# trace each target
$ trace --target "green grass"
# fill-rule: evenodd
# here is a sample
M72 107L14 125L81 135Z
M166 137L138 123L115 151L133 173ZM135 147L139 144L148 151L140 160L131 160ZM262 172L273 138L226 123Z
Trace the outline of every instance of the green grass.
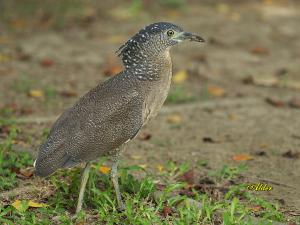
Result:
M104 163L105 159L101 159L92 169L88 182L84 201L83 210L76 219L72 218L74 213L79 189L81 169L77 168L58 171L41 183L38 178L32 177L27 179L27 184L33 188L42 184L53 191L48 193L32 192L36 195L34 199L15 193L4 201L0 200L0 224L76 224L80 223L93 224L201 224L214 224L218 221L222 221L224 225L239 224L254 224L254 214L250 208L254 206L260 206L261 210L255 213L261 224L272 224L272 221L284 221L285 217L280 211L279 206L257 197L251 192L246 189L246 184L227 186L228 190L221 196L215 197L208 191L204 192L197 189L197 181L193 187L178 179L191 169L195 170L200 168L204 165L201 163L193 169L186 163L179 164L172 162L168 162L163 166L164 168L159 174L153 173L138 166L121 167L119 171L119 181L126 208L122 213L118 211L114 190L109 175L100 173L98 169ZM17 153L12 150L12 145L18 134L18 130L13 122L10 125L9 133L5 140L0 143L0 175L0 192L7 191L18 187L21 181L16 175L16 169L27 168L31 166L33 161L27 153ZM230 167L225 165L218 170L210 173L211 179L220 186L224 185L229 180L234 180L247 170L245 165ZM46 203L49 207L33 208L28 206L28 199L41 203ZM17 199L22 200L20 210L16 209L11 205ZM139 179L132 174L139 174ZM187 192L191 194L183 194Z
M174 86L170 91L166 100L166 103L169 104L178 104L183 103L192 102L196 100L196 97L194 96L190 93L188 91L186 88L180 85L176 85L178 86Z

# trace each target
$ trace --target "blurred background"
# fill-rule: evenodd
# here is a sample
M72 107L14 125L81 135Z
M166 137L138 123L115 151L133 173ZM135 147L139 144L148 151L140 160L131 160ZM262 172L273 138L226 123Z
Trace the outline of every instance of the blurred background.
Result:
M254 0L250 1L234 0L220 1L174 0L146 1L138 0L116 1L76 0L52 1L25 0L0 0L0 140L5 141L12 129L9 121L14 120L17 127L13 147L17 151L30 151L34 156L39 145L57 116L67 107L75 103L77 99L94 86L122 70L122 64L115 54L117 49L141 28L153 22L166 21L174 23L189 31L200 35L207 41L203 44L193 43L184 43L172 49L171 53L173 61L173 83L169 96L161 113L144 129L125 154L124 164L139 164L154 168L168 159L177 162L187 161L193 165L206 162L196 173L200 176L220 167L224 164L233 165L245 160L249 168L246 177L252 182L266 181L273 185L274 191L259 194L272 200L281 199L285 208L300 209L299 175L300 129L300 0Z

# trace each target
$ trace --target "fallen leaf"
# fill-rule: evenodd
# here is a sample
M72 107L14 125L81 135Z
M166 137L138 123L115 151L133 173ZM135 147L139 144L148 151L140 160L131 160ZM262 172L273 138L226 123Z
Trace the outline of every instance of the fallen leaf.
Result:
M60 94L61 96L66 97L76 97L78 95L76 91L70 90L63 90L65 91L61 91Z
M172 212L170 207L166 205L163 207L162 213L164 217L166 217L172 213L170 212Z
M157 168L160 173L164 171L164 167L161 165L157 165Z
M144 169L145 169L149 166L146 164L140 164L139 166Z
M169 116L168 115L167 121L168 123L175 124L180 124L182 122L182 118L181 115L177 114L173 114Z
M216 8L218 12L222 14L226 14L229 13L230 9L230 6L229 5L224 3L219 3L221 4L217 4Z
M291 158L298 159L300 156L300 152L296 152L289 150L281 155L284 156L282 157Z
M3 54L0 54L0 63L6 62L11 60L12 59L8 56Z
M267 154L265 151L261 150L260 151L256 151L255 154L255 155L260 156L266 156Z
M268 97L267 99L266 97L266 102L273 106L278 107L284 107L286 105L285 102L284 102L280 100Z
M263 3L267 5L272 5L273 4L273 0L263 0Z
M48 205L44 203L40 203L34 202L30 200L28 202L28 206L30 207L37 208L41 208L48 207Z
M106 76L111 76L116 74L122 71L122 69L121 65L117 62L113 56L108 56L108 58L106 60L105 65L106 65L103 71L103 74Z
M131 158L136 160L141 159L141 156L139 155L131 155Z
M183 70L180 71L179 71L172 77L172 81L176 84L181 84L183 83L187 80L188 76L188 75L187 71Z
M202 140L203 142L208 143L216 143L214 139L210 137L203 137Z
M195 170L191 169L189 170L183 174L178 178L180 181L186 182L190 185L193 185L194 183L194 171Z
M27 179L33 176L33 172L34 173L32 168L29 168L23 169L22 168L18 171L17 176L22 179Z
M295 108L300 108L300 98L297 98L296 97L292 98L289 102L289 106Z
M269 54L269 50L267 48L261 47L255 47L253 48L249 51L253 54L261 55L265 55Z
M255 206L250 208L252 212L257 212L261 211L262 207L258 205L259 206Z
M145 132L141 132L138 136L139 141L140 140L144 140L142 141L147 140L148 140L153 136L149 133Z
M54 65L54 61L52 59L46 58L42 60L41 60L40 64L42 65L40 66L46 67L50 67Z
M37 89L32 89L34 90L30 90L28 94L29 97L40 98L44 96L43 92L42 91Z
M225 91L223 88L216 86L208 86L208 90L209 94L211 94L213 96L220 97L224 96L226 92Z
M260 86L271 87L277 86L279 85L279 81L278 78L274 77L257 77L249 76L242 80L246 84L252 84Z
M103 72L105 76L111 76L116 74L122 71L122 70L121 66L117 65L113 65L113 66L108 67L103 71L105 72Z
M16 209L21 212L24 212L28 209L29 205L28 207L28 202L17 200L15 201L11 204L15 209Z
M238 118L238 116L236 114L230 113L227 115L229 120L237 120Z
M109 167L105 166L100 166L99 168L99 172L101 172L103 174L108 174L109 173L111 169Z
M235 161L246 161L254 159L252 156L246 153L244 154L238 154L233 156L232 159Z

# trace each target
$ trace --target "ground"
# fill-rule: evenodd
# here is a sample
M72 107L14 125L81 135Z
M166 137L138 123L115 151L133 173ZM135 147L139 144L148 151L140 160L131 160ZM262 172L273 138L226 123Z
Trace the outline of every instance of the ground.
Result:
M153 6L147 1L141 7L136 0L131 3L123 3L116 7L109 4L96 7L92 5L84 6L78 17L72 17L66 21L50 17L53 15L38 15L39 23L27 16L27 20L13 17L4 17L0 34L0 104L3 120L14 117L14 125L19 131L12 147L17 152L28 151L34 156L45 134L60 113L90 89L121 69L121 64L114 53L118 47L139 29L147 24L157 21L171 21L192 32L200 35L207 41L203 44L193 43L185 43L171 50L174 72L174 80L170 95L160 114L143 129L137 139L131 142L123 156L121 166L140 165L155 174L167 167L166 161L174 162L178 165L188 163L195 174L196 183L211 172L220 170L223 166L238 167L241 162L246 164L247 170L242 173L244 177L235 181L241 184L252 184L263 183L272 187L272 191L248 191L273 203L278 202L280 209L288 220L299 222L300 206L300 157L300 81L299 72L300 48L298 22L300 18L300 4L296 1L252 1L247 2L234 1L223 3L208 2L204 3L177 1L173 9L168 6ZM3 197L14 191L18 197L21 185L31 188L36 184L43 191L44 182L36 178L18 180L18 186L3 192ZM6 125L2 125L0 134L3 144L8 136Z

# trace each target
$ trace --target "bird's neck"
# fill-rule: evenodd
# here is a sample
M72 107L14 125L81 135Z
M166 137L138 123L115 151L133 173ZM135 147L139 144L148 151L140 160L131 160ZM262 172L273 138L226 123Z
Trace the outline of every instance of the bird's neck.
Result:
M151 57L134 58L137 59L132 62L128 60L125 65L126 69L127 70L131 72L129 73L134 75L138 80L145 81L155 81L164 80L164 76L168 75L166 74L171 74L172 67L172 63L169 51L169 49L167 49L167 50L159 54L150 56Z

